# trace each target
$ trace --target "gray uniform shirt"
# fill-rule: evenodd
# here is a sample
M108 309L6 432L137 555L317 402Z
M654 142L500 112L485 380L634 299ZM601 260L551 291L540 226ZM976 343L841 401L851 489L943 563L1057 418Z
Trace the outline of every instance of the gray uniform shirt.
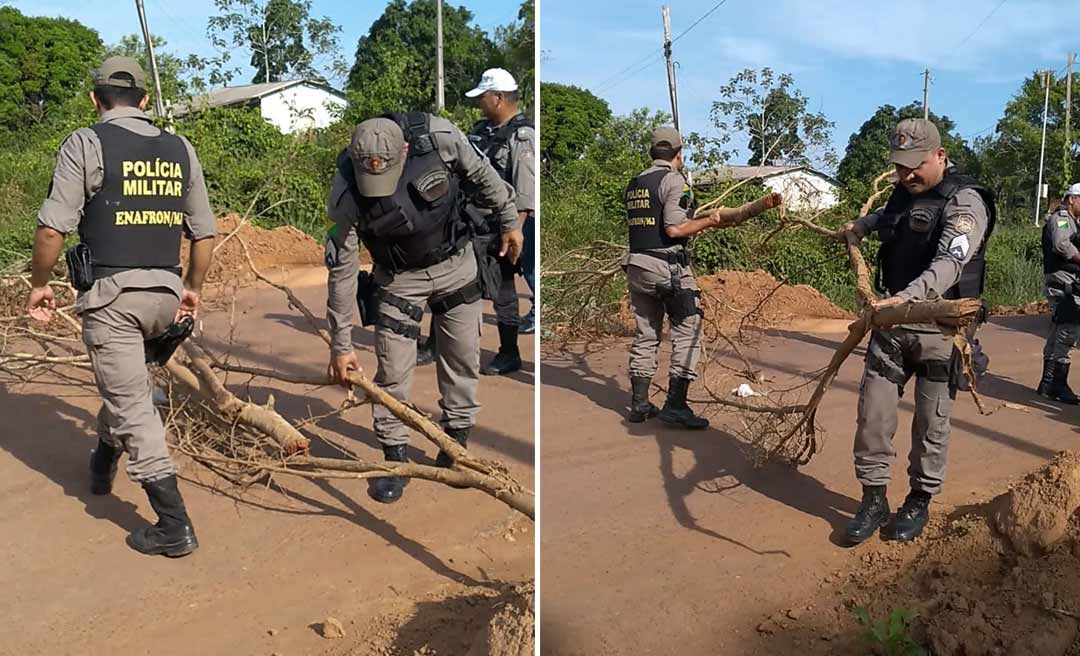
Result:
M522 126L517 128L508 140L507 148L498 148L492 162L497 169L505 171L511 167L511 177L508 181L515 190L515 208L517 212L536 212L535 194L536 169L535 160L535 129L530 126Z
M662 217L664 227L673 227L686 223L689 219L687 211L680 206L680 201L687 183L682 174L674 169L672 162L661 160L653 160L651 167L638 175L645 175L661 170L670 171L662 179L659 186L659 198L662 205ZM623 266L633 266L665 276L670 275L670 265L664 261L646 254L628 252L623 261ZM659 252L667 252L679 250L682 246L673 246L663 249L654 249Z
M86 204L98 193L105 178L101 141L91 128L80 128L66 138L59 150L50 192L39 211L37 225L51 228L65 235L77 231ZM76 306L78 313L109 305L123 289L169 288L179 297L182 291L182 281L172 273L155 270L134 270L121 272L97 281L89 291L80 293ZM185 235L194 240L216 236L216 221L210 205L202 169L191 144L184 138L180 137L186 147L190 163L189 184L185 197ZM99 122L112 124L144 136L157 136L161 132L140 109L128 107L118 107L103 113Z
M335 355L343 355L353 351L351 332L356 306L357 277L359 272L359 241L353 223L355 217L345 210L351 204L343 201L349 187L339 171L334 178L327 205L328 216L334 222L338 238L327 242L328 288L327 316L332 340L331 352ZM463 192L471 194L469 201L476 206L487 208L495 213L503 233L517 229L519 223L516 209L514 191L499 175L483 155L477 151L462 132L448 120L432 115L430 125L441 158L460 179L471 184L463 185Z
M1077 233L1077 222L1063 205L1046 216L1044 224L1048 227L1055 252L1064 258L1071 260L1080 252L1072 242L1071 237ZM1045 276L1045 282L1049 283L1054 282L1066 288L1070 287L1077 277L1072 273L1062 270Z
M964 267L981 247L989 220L988 210L980 195L974 189L962 189L946 203L941 220L945 223L936 253L928 268L895 296L905 301L933 299L939 297L956 284ZM881 214L879 210L855 221L862 226L867 234L877 229Z

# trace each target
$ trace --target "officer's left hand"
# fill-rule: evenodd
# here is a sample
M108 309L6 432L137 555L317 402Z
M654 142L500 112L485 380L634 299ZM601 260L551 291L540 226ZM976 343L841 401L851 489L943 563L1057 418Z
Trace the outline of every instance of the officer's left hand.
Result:
M185 316L189 317L193 320L196 319L201 302L200 293L185 288L182 293L180 305L178 307L174 321L179 321Z
M522 228L519 228L509 232L503 232L501 236L501 244L499 256L504 257L512 264L516 264L523 250L524 237Z
M50 285L47 284L43 287L36 287L32 289L29 296L27 309L30 317L35 320L45 323L49 322L52 318L55 307L55 296Z
M871 302L871 306L875 311L879 311L885 308L900 305L906 302L904 299L895 296L891 296L886 298L877 300Z

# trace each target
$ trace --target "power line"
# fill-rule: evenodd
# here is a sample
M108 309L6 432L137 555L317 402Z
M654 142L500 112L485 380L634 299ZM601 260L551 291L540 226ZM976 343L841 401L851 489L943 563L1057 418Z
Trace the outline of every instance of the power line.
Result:
M680 34L672 39L672 43L673 43L679 40L700 23L726 3L727 0L721 0Z
M980 22L973 31L952 48L950 55L957 50L973 37L998 10L1002 6L1008 1L1006 0L1001 0Z

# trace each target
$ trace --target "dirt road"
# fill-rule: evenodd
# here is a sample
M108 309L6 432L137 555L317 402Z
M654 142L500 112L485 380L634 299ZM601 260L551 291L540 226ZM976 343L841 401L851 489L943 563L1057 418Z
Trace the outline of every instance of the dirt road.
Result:
M755 628L769 616L812 603L835 571L858 564L859 551L837 547L837 537L857 507L860 490L852 472L851 451L863 350L848 360L817 416L829 433L823 452L799 471L780 466L752 469L722 424L733 416L713 417L714 427L704 432L679 432L654 422L634 426L623 420L629 392L625 340L604 348L545 354L542 372L542 442L541 641L544 655L608 654L761 655L792 652L775 636L761 636ZM969 396L959 399L955 411L947 483L933 507L937 513L1000 493L1010 479L1035 467L1060 449L1076 447L1080 410L1042 402L1030 389L1038 379L1046 316L997 318L980 335L991 360L991 373L980 389L991 407L1007 402L1029 406L1029 412L1003 407L990 416L980 416ZM795 374L824 366L843 334L771 332L752 357L781 388ZM912 406L902 401L890 500L895 508L907 492L906 462Z
M95 442L93 422L100 400L77 381L0 386L0 561L0 655L118 654L203 655L412 654L426 644L441 654L459 650L461 607L483 607L481 592L533 577L532 523L478 491L458 491L418 480L410 483L404 501L386 507L369 499L364 482L303 482L285 478L283 490L258 490L240 498L203 469L185 462L182 486L202 547L193 557L177 560L141 556L123 544L126 533L154 518L143 491L120 474L113 497L94 497L88 493L87 456ZM264 287L243 289L236 304L235 355L247 362L284 371L325 372L327 349L276 291ZM522 338L527 370L511 377L483 380L479 391L484 406L470 444L480 455L502 459L520 481L533 481L532 340ZM367 458L381 458L371 427L371 408L360 407L323 422L321 435ZM276 408L291 419L328 412L343 400L341 389L310 390L273 383ZM438 414L434 366L420 369L414 381L414 401L428 413ZM204 325L208 343L221 346L229 343L229 310L208 315ZM269 390L266 381L233 376L229 383L234 392L265 403ZM361 364L371 376L376 369L370 329L355 330ZM307 285L295 291L319 315L325 306L325 287ZM482 358L490 358L498 345L493 316L485 314ZM330 615L341 621L348 635L332 642L320 636L321 623ZM337 455L333 447L316 439L312 451L318 455ZM430 463L436 452L423 438L413 439ZM326 281L316 269L293 278L309 282ZM470 605L450 598L474 597Z

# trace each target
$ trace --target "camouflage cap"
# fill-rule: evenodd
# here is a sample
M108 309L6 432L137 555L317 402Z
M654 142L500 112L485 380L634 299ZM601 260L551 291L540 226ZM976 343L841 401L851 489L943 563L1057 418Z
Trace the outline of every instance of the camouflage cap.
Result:
M94 73L94 86L109 86L147 90L145 72L139 63L134 58L119 56L106 58Z
M890 151L889 162L913 169L919 166L926 160L928 153L934 152L941 147L941 141L938 129L932 122L926 119L913 118L903 120L899 122L890 140Z
M353 162L357 187L361 195L369 197L385 197L394 194L403 169L405 139L401 127L391 119L379 117L366 120L359 124L354 131L348 152Z
M650 145L653 147L665 145L675 149L681 148L683 145L680 134L675 128L665 126L654 129L651 135Z

